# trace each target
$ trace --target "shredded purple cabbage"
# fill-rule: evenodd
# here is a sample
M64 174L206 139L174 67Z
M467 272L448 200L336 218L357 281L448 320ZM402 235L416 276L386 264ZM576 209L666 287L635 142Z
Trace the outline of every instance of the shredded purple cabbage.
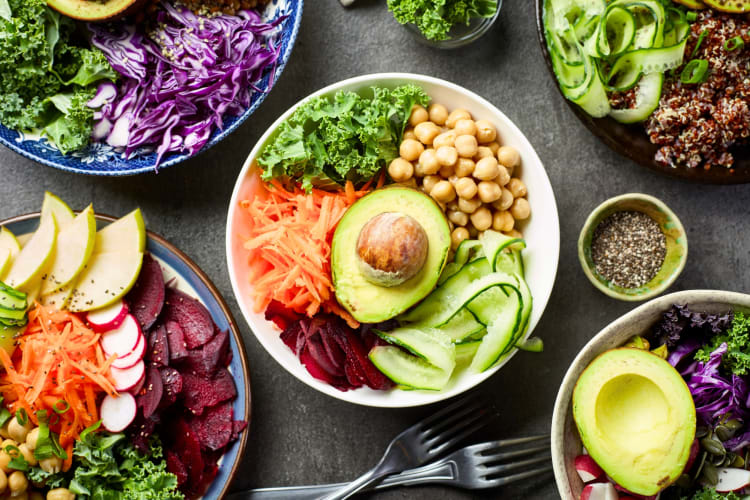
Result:
M260 91L254 84L269 70L273 79L279 49L273 45L273 33L284 17L265 24L257 12L251 10L241 11L235 16L222 14L214 17L200 17L185 7L162 2L153 31L147 36L132 26L89 24L92 44L103 51L113 68L120 73L118 95L98 109L98 131L110 145L123 148L127 156L143 146L156 148L158 166L165 154L176 152L194 154L205 145L215 127L223 129L225 114L237 116L249 107L253 92Z

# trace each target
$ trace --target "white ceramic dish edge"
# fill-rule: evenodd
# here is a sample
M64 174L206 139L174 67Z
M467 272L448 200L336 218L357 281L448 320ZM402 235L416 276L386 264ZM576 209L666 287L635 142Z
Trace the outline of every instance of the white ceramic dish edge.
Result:
M528 188L528 198L532 208L532 218L527 222L525 234L528 246L524 253L528 280L534 300L528 336L532 333L542 314L549 298L556 276L559 254L559 222L554 194L542 162L525 136L509 118L487 100L455 84L428 76L404 73L382 73L356 77L327 86L302 100L279 117L258 141L245 162L235 185L228 210L226 239L227 263L233 291L243 315L257 339L274 359L293 375L312 388L339 399L362 405L380 407L410 407L431 404L457 395L481 383L499 370L515 353L511 354L499 365L481 374L464 373L453 378L450 386L441 392L419 391L376 391L365 388L344 392L313 378L288 348L279 340L279 332L259 314L253 312L247 294L250 284L239 281L236 261L241 262L241 244L236 238L238 222L236 216L244 180L256 157L273 132L300 105L311 98L336 92L340 90L350 91L376 85L391 86L407 83L419 84L435 100L453 108L466 107L475 117L491 120L498 128L498 134L502 141L519 149L522 159L522 177Z
M571 364L563 379L555 402L551 430L551 452L555 479L560 497L564 500L578 500L583 484L572 466L572 458L580 452L580 441L572 416L570 405L573 389L581 373L596 356L607 350L620 346L634 335L642 334L649 327L673 304L688 304L702 310L715 312L735 306L745 309L750 309L750 295L736 292L709 290L687 290L673 293L654 299L630 311L609 324L594 336L581 350Z

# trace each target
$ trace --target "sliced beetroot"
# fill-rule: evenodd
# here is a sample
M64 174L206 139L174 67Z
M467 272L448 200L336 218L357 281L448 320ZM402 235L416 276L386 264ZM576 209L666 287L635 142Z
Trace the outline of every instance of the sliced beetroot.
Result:
M145 384L146 376L145 370L144 373L140 380L130 391L134 396L137 396L143 388Z
M239 435L247 426L247 422L245 421L236 420L233 421L231 441L238 439Z
M161 422L157 414L156 414L145 420L140 414L128 429L131 434L133 443L139 451L145 453L149 451L150 447L148 440L151 435L155 432L157 425Z
M377 390L383 390L391 388L394 384L381 372L380 372L370 360L368 356L362 341L353 329L346 329L344 332L350 351L347 351L347 360L357 364L359 369L363 372L366 378L365 383L371 388Z
M146 368L146 380L143 388L137 399L138 405L142 410L144 418L150 418L154 413L160 404L163 394L163 387L162 378L158 368L151 364Z
M228 444L232 436L234 414L231 401L209 408L200 416L193 417L188 422L195 434L202 448L204 448L216 451L222 448Z
M163 387L163 394L160 407L165 408L175 403L179 395L182 391L183 384L182 377L176 369L169 367L160 367L159 370L161 376Z
M167 321L165 324L170 360L175 361L185 358L188 354L188 350L183 330L179 323L175 321Z
M131 291L127 294L126 299L130 306L130 311L136 318L140 324L143 330L148 330L155 322L163 308L165 301L165 285L162 270L160 264L148 253L144 255L141 270L135 285Z
M314 357L309 352L306 348L302 350L299 356L300 361L313 377L341 390L345 391L353 387L349 384L345 377L335 376L327 372L316 362Z
M198 440L193 432L185 420L179 419L174 425L174 449L179 456L187 471L188 479L186 485L189 490L197 492L202 484L203 472L205 467Z
M268 321L272 321L279 329L284 330L288 328L291 324L296 322L303 318L303 316L287 308L282 304L276 300L272 300L267 307L265 313L265 319Z
M347 380L352 387L353 388L359 388L365 384L365 380L364 373L359 372L359 370L355 363L347 362L345 365L344 370Z
M169 347L167 336L167 331L165 325L160 325L148 334L148 349L146 354L146 358L153 363L162 366L168 366L170 358Z
M236 395L236 390L232 376L226 369L220 368L217 373L213 378L209 379L188 373L182 373L183 388L182 386L183 401L186 408L196 415L201 415L205 408L214 406L225 401L233 399Z
M208 343L197 349L190 350L186 359L182 361L181 367L194 374L206 377L211 377L220 367L225 366L222 362L229 348L229 335L228 331L219 331Z
M177 477L178 486L181 486L187 482L188 478L188 472L186 466L182 462L177 454L171 450L167 449L165 454L166 458L167 471L173 474Z
M168 288L166 292L166 298L164 312L164 321L176 321L182 328L186 345L188 349L194 349L205 344L213 338L214 334L214 325L209 313L205 307L197 300L178 290L173 288Z

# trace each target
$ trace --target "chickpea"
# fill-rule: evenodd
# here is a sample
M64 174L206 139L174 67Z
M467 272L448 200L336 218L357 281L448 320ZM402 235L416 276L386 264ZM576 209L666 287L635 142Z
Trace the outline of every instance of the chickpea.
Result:
M18 447L21 454L29 465L33 466L37 466L37 460L33 452L29 449L27 444L23 443L18 446Z
M421 123L427 122L428 118L428 112L423 106L419 105L414 105L412 108L410 117L409 118L409 124L414 127Z
M420 156L416 168L417 175L421 177L437 173L440 168L440 164L438 161L435 150L430 148L425 150Z
M459 177L466 177L472 175L475 165L474 161L472 159L464 158L459 157L459 158L454 170L456 175Z
M515 238L523 238L523 235L519 230L515 229L514 229L510 231L503 234L505 234L510 237Z
M448 220L454 224L458 226L465 226L468 222L468 216L466 213L459 211L448 211Z
M33 424L28 417L26 420L26 424L22 425L18 422L18 418L12 418L9 424L8 429L9 434L10 438L20 443L25 441L28 433L33 426Z
M2 470L6 474L11 472L11 469L8 468L8 464L9 464L12 458L8 452L4 450L3 450L1 451L0 452L0 470Z
M486 147L487 147L492 151L493 155L496 155L500 147L500 144L496 141L495 141L486 145Z
M455 148L451 146L444 146L436 149L436 155L439 163L443 166L452 166L457 162L458 158L458 154Z
M439 175L443 177L444 178L448 178L453 177L456 179L459 177L455 176L455 172L454 165L448 165L446 166L442 166L439 171Z
M494 142L497 136L497 132L495 126L490 122L486 120L478 120L475 122L476 134L477 140L481 143L489 143Z
M455 188L456 192L459 197L468 200L473 198L477 193L477 186L475 182L472 178L468 177L461 177L456 181Z
M429 119L433 122L440 126L444 125L448 116L448 112L445 106L441 104L431 104L428 108Z
M524 198L516 198L510 208L510 212L516 220L523 220L527 219L530 215L531 210L528 201Z
M499 166L497 160L491 156L483 158L477 162L473 174L473 176L478 179L484 181L488 181L496 178L499 174Z
M512 178L506 186L509 191L513 194L514 198L518 198L523 197L527 195L527 189L524 183L520 179L516 178Z
M47 500L75 500L75 495L66 488L55 488L57 489L50 490L47 494Z
M482 204L481 200L478 199L478 196L469 200L462 198L458 198L458 206L461 211L465 213L470 214L474 213Z
M416 188L418 187L416 179L412 177L408 179L408 180L396 183L398 184L398 185L411 188Z
M507 188L502 188L502 193L501 198L492 203L493 208L498 209L496 210L503 211L508 210L513 203L514 198L511 192Z
M25 442L27 446L31 451L35 450L38 437L39 433L39 428L37 427L30 431L27 435L26 441Z
M498 164L498 176L494 180L501 186L505 186L509 182L511 177L506 167L502 165Z
M8 479L6 473L2 470L0 470L0 494L6 491L8 484Z
M517 167L520 163L520 154L517 149L510 146L503 146L498 149L497 154L498 161L502 164L511 169Z
M0 428L0 437L5 438L9 438L10 436L8 432L8 427L9 421L8 421L1 427Z
M22 493L26 491L28 487L28 481L23 472L17 470L8 475L8 487L12 495L15 496Z
M454 211L458 210L458 204L456 200L453 201L446 204L446 209L450 211ZM455 189L455 183L451 182L454 186Z
M441 133L441 129L435 124L426 120L425 122L420 123L414 127L414 132L417 139L425 145L431 145L435 137Z
M39 467L46 472L53 473L60 472L62 465L62 461L58 456L53 456L48 458L40 460L39 463Z
M404 132L402 139L403 140L412 139L416 140L417 138L415 133L414 132L413 128L407 128Z
M456 132L452 130L449 130L438 135L433 141L433 146L437 151L441 146L446 146L453 147L455 143L457 136Z
M455 130L458 135L470 135L475 136L477 132L477 128L474 121L470 119L462 119L457 121L455 126Z
M461 135L456 138L455 143L455 147L457 151L460 156L468 159L474 157L477 153L478 149L478 145L477 141L475 137L470 135Z
M440 176L436 175L430 175L423 178L423 189L425 193L430 194L435 185L442 180Z
M456 194L454 188L449 181L445 180L441 180L436 184L430 192L430 196L432 196L435 200L439 202L445 203L455 200Z
M445 125L450 128L454 128L459 120L466 119L472 120L471 114L467 110L459 108L451 112L448 116L445 122Z
M483 202L488 204L500 199L502 193L502 189L496 182L488 181L483 181L478 184L477 188L479 199Z
M493 222L491 213L489 209L485 207L480 207L482 208L477 209L474 213L470 215L470 219L474 227L479 231L483 231L490 228Z
M410 162L415 161L420 157L425 148L420 142L415 139L405 139L401 144L399 148L399 152L402 158Z
M449 175L447 179L454 187L454 189L459 178L455 175ZM457 205L457 202L454 200L451 204Z
M507 211L498 211L494 213L493 218L492 228L496 231L506 232L512 230L515 222L513 216Z
M390 164L388 168L388 173L394 182L403 182L409 180L414 175L414 167L410 162L402 158L395 158Z
M0 450L6 450L7 447L10 446L16 447L18 444L15 440L11 439L4 439L0 444Z
M491 149L485 146L479 146L476 155L474 156L474 160L478 162L479 161L484 158L493 156Z
M469 230L464 227L457 227L452 231L451 236L451 246L453 250L456 250L463 240L469 239L470 235Z
M444 212L447 210L446 203L439 201L435 200L435 201L443 212ZM449 225L451 224L449 221Z

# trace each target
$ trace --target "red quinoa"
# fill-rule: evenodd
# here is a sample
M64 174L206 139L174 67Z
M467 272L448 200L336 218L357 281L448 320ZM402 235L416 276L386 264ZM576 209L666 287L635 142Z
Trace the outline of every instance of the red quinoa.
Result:
M693 58L708 60L709 64L709 76L703 84L681 84L680 77L683 67L667 74L659 106L646 123L646 129L652 143L661 146L656 155L656 161L667 166L685 166L691 168L733 167L734 159L729 149L735 145L746 144L750 133L750 22L747 18L718 13L708 9L699 13L696 21L692 24L685 54L685 65ZM729 52L723 47L726 41L737 36L743 37L745 48ZM699 36L704 30L708 31L695 56L691 57Z

